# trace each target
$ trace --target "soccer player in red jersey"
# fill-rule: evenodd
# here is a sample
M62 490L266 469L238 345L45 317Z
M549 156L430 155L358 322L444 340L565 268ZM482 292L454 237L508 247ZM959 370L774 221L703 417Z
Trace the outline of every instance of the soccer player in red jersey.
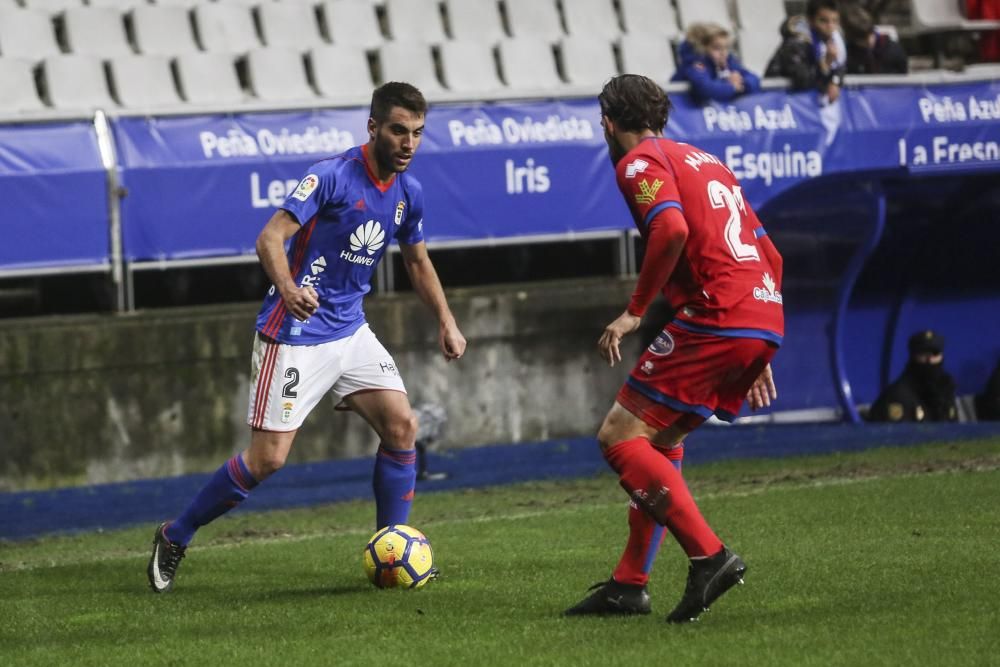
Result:
M624 554L610 579L595 586L585 599L566 611L566 615L650 613L650 602L646 587L653 560L667 529L691 560L685 593L666 620L679 623L695 620L711 603L742 579L747 567L741 558L726 547L707 524L679 472L684 437L712 415L731 422L746 398L753 410L768 405L777 396L769 364L781 342L784 328L781 291L782 259L743 194L738 182L722 160L693 146L662 137L671 104L663 90L647 77L627 74L610 79L599 96L604 132L619 184L647 248L634 293L625 311L606 328L598 343L600 354L612 366L621 361L620 342L637 329L652 299L661 291L676 314L635 365L599 430L598 439L604 455L630 497L629 538Z

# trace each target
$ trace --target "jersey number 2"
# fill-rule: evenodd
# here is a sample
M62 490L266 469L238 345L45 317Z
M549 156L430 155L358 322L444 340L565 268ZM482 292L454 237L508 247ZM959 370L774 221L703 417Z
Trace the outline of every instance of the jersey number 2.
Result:
M746 212L746 207L740 186L733 186L731 189L721 182L714 180L708 183L707 192L710 203L714 209L724 208L728 209L729 215L725 226L724 237L731 253L737 261L760 261L758 250L754 245L744 243L741 239L742 225L742 219Z

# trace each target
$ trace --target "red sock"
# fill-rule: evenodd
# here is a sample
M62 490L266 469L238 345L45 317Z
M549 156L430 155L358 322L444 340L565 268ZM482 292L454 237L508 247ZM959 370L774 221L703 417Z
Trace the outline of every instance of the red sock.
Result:
M689 558L710 556L722 549L722 543L708 525L694 501L680 473L653 446L647 437L637 437L617 444L605 451L605 458L620 477L620 484L634 499L641 498L645 500L645 507L660 524L668 527Z
M629 536L625 549L613 574L613 578L620 583L644 586L648 581L650 572L661 545L667 533L666 529L655 522L649 514L630 500L628 514ZM683 443L669 449L656 448L657 452L664 456L680 471L683 455Z

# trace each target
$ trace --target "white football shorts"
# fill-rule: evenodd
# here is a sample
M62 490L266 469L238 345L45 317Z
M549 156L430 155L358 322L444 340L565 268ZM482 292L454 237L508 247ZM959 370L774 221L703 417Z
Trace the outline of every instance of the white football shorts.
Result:
M312 410L331 389L338 403L345 397L360 391L373 390L393 390L406 393L403 381L393 359L366 323L350 337L316 345L289 345L272 341L255 332L253 346L247 423L254 429L284 432L298 429Z

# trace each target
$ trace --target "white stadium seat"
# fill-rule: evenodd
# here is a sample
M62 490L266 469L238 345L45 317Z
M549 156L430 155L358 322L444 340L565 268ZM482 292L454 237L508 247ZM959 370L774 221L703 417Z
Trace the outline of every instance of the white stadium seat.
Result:
M445 7L448 15L451 38L457 40L477 40L487 44L494 44L506 37L499 11L499 6L497 0L445 0Z
M446 40L437 0L387 0L385 10L389 34L394 41L405 42L419 42L427 44L438 44Z
M103 7L116 9L123 12L137 8L135 7L149 6L148 0L87 0L87 5L91 7Z
M184 53L191 53L199 50L195 41L189 14L187 10L178 6L164 6L144 5L132 10L132 22L134 38L139 52L148 55L165 55L172 56Z
M549 93L565 85L558 75L553 47L546 39L532 37L502 39L498 46L498 53L504 80L512 94L537 95L543 92Z
M617 40L622 33L617 13L611 0L575 0L571 2L563 2L563 7L567 33L571 36L590 36L605 40Z
M43 61L42 68L48 99L52 106L59 110L90 111L97 109L108 109L117 107L108 90L104 67L101 59L93 56L72 54L48 57Z
M1000 29L1000 21L982 20L971 20L966 18L961 11L959 3L949 0L911 0L912 11L911 16L912 25L915 32L977 31Z
M740 29L738 33L738 48L740 59L746 68L752 72L762 76L770 60L776 52L780 45L780 36L777 30L765 32L759 29Z
M379 27L378 17L373 5L357 0L327 0L322 6L328 35L333 45L351 46L367 50L374 50L381 46L385 41Z
M307 80L304 61L301 53L296 50L275 48L264 48L251 51L247 54L247 70L251 89L259 100L276 103L298 103L316 100L316 96Z
M562 56L563 71L569 84L575 86L592 88L596 95L608 79L618 74L614 54L611 43L590 37L575 37L571 36L563 39L559 45Z
M670 0L620 0L620 6L624 28L626 34L650 33L672 38L679 36L681 32L676 12Z
M739 25L743 31L752 30L757 30L771 34L779 35L779 28L786 15L785 0L736 0L735 8Z
M44 12L48 14L53 15L60 13L66 9L82 7L84 3L82 0L21 0L22 4L25 8Z
M0 59L0 90L5 91L0 97L0 113L17 113L43 110L45 106L39 96L36 88L32 62L18 59L5 57Z
M648 77L662 85L667 84L675 71L673 48L666 36L649 33L640 33L623 36L620 45L620 51L623 73L640 74Z
M433 95L445 91L437 77L431 48L428 44L404 42L389 42L381 47L379 52L381 65L382 81L406 81L417 87L426 95Z
M123 107L133 109L151 109L181 105L182 101L177 91L171 70L170 61L167 57L152 55L128 55L110 58L108 63L117 100Z
M524 37L528 36L539 37L554 43L560 40L564 35L557 8L554 0L505 0L508 22L508 26L513 37Z
M62 52L57 43L52 23L48 15L42 12L20 9L0 9L0 54L4 57L21 58L37 62L47 57L58 55Z
M718 24L731 32L735 32L735 27L728 7L727 0L677 0L677 7L680 25L686 30L691 24L709 22Z
M235 106L247 101L248 96L241 88L234 61L231 55L222 53L197 52L179 55L176 59L178 82L182 96L189 104L206 105L226 105Z
M275 47L303 52L315 46L323 45L325 41L321 35L315 10L311 4L285 1L280 3L263 2L256 9L263 41L267 47Z
M187 9L191 9L198 5L206 2L208 0L150 0L152 4L162 6L173 6L182 7Z
M98 56L105 58L135 53L127 40L123 17L121 13L115 9L100 7L66 9L63 18L66 42L71 53Z
M441 45L440 49L441 63L445 82L450 91L471 96L490 94L495 94L504 90L504 85L499 79L492 45L484 41L462 40L452 40Z
M336 45L325 45L311 50L309 54L315 84L320 96L330 100L362 100L370 98L373 82L367 56L364 51L352 46ZM365 3L356 3L363 6Z
M253 17L249 8L235 4L209 3L196 6L193 11L196 29L201 47L206 51L240 55L261 46L255 29Z

